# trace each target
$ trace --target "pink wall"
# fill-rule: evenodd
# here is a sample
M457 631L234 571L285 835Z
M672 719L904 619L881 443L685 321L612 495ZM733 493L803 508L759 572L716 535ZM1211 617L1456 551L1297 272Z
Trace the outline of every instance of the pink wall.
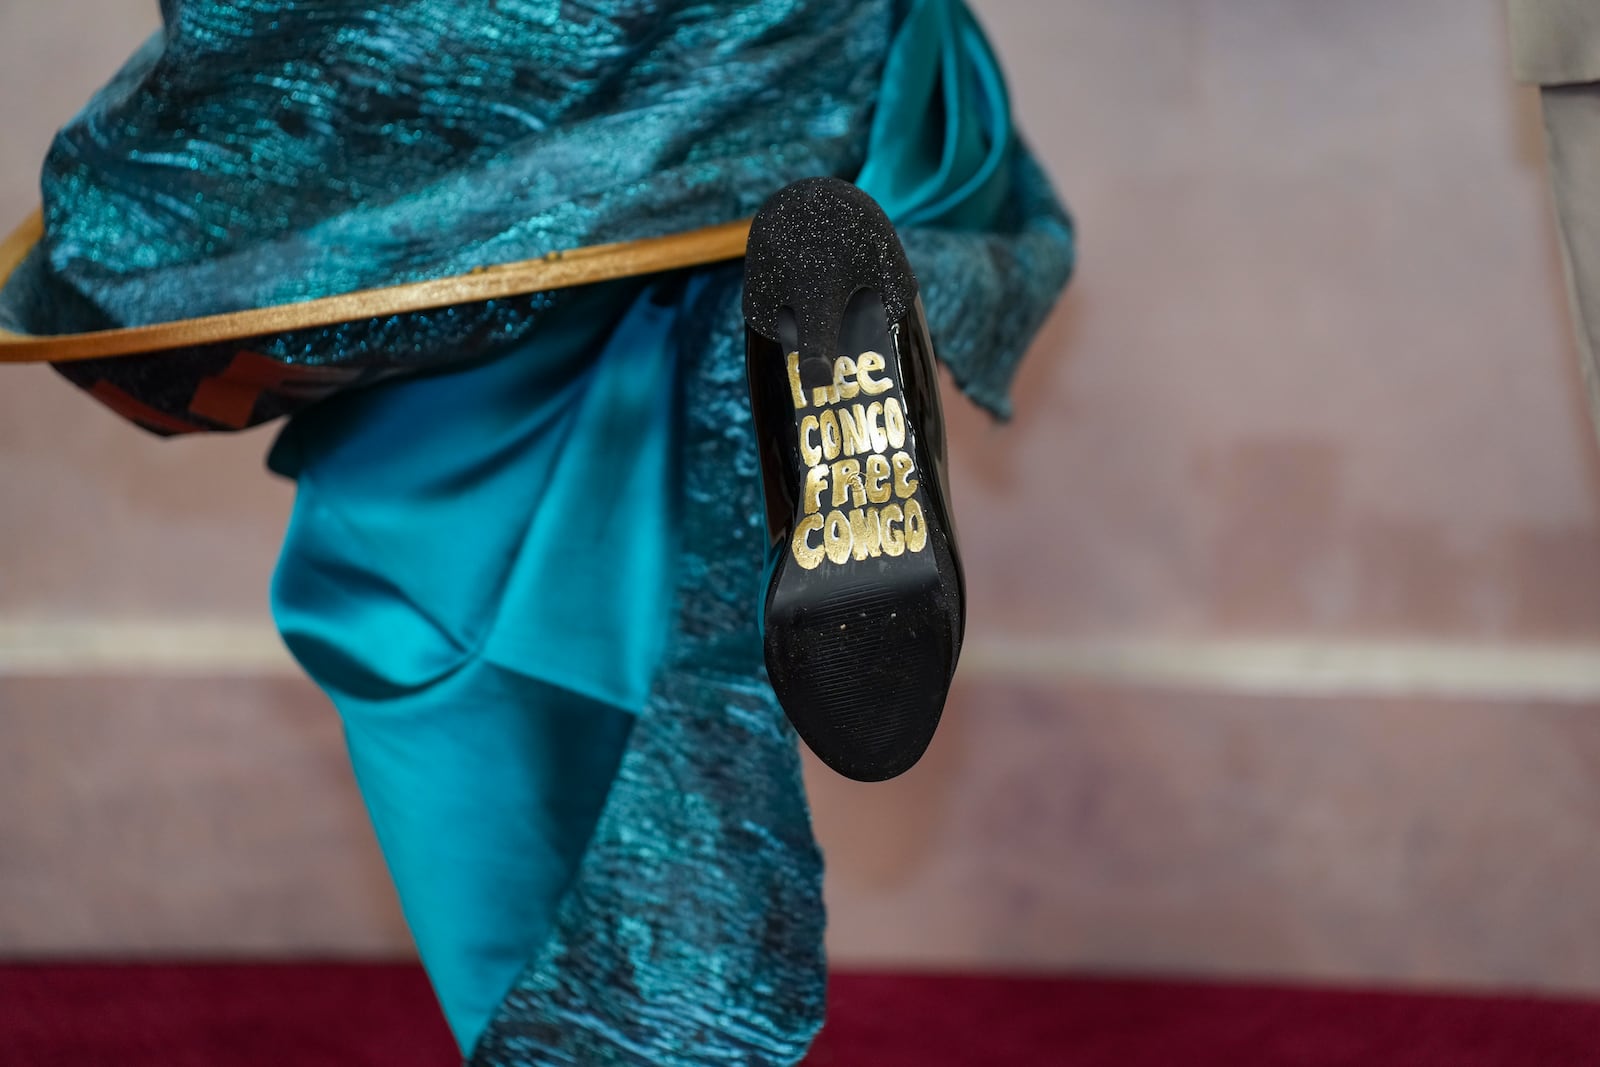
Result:
M1535 98L1509 84L1502 12L1493 0L1225 0L981 0L977 5L1010 63L1022 122L1081 220L1082 270L1022 374L1016 423L1000 431L956 408L958 501L968 545L974 639L947 726L924 765L897 783L870 788L812 775L819 831L829 852L834 951L842 960L997 966L1070 966L1600 988L1600 936L1588 914L1600 887L1600 461L1582 407L1545 191ZM262 602L290 491L260 471L267 435L162 444L127 429L40 370L6 370L0 399L0 951L396 951L406 944L344 766L332 711L274 652ZM151 24L150 4L75 0L0 6L0 217L24 213L47 137Z

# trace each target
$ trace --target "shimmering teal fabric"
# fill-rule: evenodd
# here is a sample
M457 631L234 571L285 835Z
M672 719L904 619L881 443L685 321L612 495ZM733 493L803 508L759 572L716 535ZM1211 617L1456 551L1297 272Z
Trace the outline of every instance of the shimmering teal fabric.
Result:
M262 338L251 347L283 362L428 373L349 392L295 416L274 454L274 466L303 480L274 595L285 637L344 714L354 766L442 1003L476 1066L796 1064L822 1019L822 884L792 737L765 681L755 626L763 536L757 463L743 383L737 266L666 278ZM158 320L439 275L585 243L668 232L747 215L781 183L814 173L858 177L902 225L941 356L971 397L1003 415L1010 373L1071 267L1071 231L1045 180L1013 135L999 69L959 0L586 0L414 0L377 7L338 0L168 0L166 29L61 135L45 167L48 240L0 297L0 321L39 332ZM215 351L76 367L81 382L104 377L165 410L180 412Z
M335 0L165 0L166 27L56 140L44 167L50 276L87 298L110 321L132 323L224 311L463 272L479 265L535 257L554 249L675 232L752 214L776 179L857 166L893 17L889 2L709 3L686 0L407 0L381 5ZM392 358L428 359L435 346L410 325L357 322L330 345L310 337L281 349L285 358L317 362L359 359L366 336ZM454 325L448 351L431 358L459 358L464 326Z
M758 469L743 381L739 273L714 271L687 296L676 335L685 389L682 456L685 497L677 615L667 656L645 713L636 724L599 825L551 936L522 975L476 1049L474 1067L538 1065L791 1065L801 1061L825 1006L819 859L812 843L793 742L764 678L755 626L764 543ZM1042 175L1013 137L1000 72L964 6L932 0L915 4L887 62L903 81L886 81L862 184L909 224L902 234L919 275L935 341L955 368L1007 368L999 378L980 372L959 379L970 394L1003 411L1003 383L1068 274L1071 232Z
M407 0L378 6L343 0L165 0L166 26L56 139L44 166L46 239L0 296L0 323L39 334L159 321L436 277L594 243L666 234L749 216L777 184L816 173L855 173L895 15L890 0L765 0L755 3L654 0ZM367 374L443 365L525 337L552 301L533 296L260 338L247 346L285 363L358 367ZM183 351L158 363L142 358L63 365L63 373L84 386L105 380L167 413L184 413L196 384L237 346ZM294 398L275 397L254 414L259 421L293 410Z
M0 326L38 334L154 322L436 277L591 243L664 234L747 216L784 181L816 174L855 175L866 159L869 122L875 163L861 178L894 208L920 197L915 224L949 226L1006 206L1010 141L1003 85L977 29L959 0L773 0L733 4L670 0L409 0L378 6L343 0L164 0L165 26L56 138L43 168L46 238L0 293ZM288 364L348 367L359 384L398 370L443 366L522 339L561 297L537 295L260 337L242 345ZM231 343L61 367L82 386L106 380L163 412L184 415L197 383L222 369L240 345ZM977 401L1001 412L1017 348L984 345L944 357ZM256 423L294 411L302 398L267 394L251 416ZM890 36L903 24L899 59L885 71ZM920 122L928 106L964 120Z
M677 509L675 284L621 284L588 289L515 348L479 365L348 392L294 417L272 451L273 468L298 480L298 495L273 588L273 610L288 646L341 710L355 771L412 931L447 1018L464 1048L470 1048L523 965L541 944L599 813L634 715L644 706L669 628Z

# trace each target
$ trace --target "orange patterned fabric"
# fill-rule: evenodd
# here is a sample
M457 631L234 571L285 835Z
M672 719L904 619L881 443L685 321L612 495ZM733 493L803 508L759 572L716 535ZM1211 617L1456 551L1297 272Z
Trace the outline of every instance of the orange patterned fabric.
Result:
M264 392L307 402L323 398L360 377L361 371L346 368L288 365L251 351L241 350L219 374L201 379L187 408L190 413L230 429L242 429L254 423L257 402Z
M145 404L117 386L102 379L89 388L90 394L117 414L155 432L169 434L204 432L208 427L183 420Z

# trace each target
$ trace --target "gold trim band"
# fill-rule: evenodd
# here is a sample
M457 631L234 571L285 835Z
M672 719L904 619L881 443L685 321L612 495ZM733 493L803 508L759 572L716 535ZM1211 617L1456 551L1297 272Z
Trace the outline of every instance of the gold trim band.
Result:
M65 362L149 353L162 350L247 338L403 313L479 302L733 260L744 254L750 223L744 220L662 237L585 247L539 258L481 268L466 274L248 310L141 326L74 334L28 335L0 329L0 363ZM0 244L0 289L43 235L42 212L36 211Z

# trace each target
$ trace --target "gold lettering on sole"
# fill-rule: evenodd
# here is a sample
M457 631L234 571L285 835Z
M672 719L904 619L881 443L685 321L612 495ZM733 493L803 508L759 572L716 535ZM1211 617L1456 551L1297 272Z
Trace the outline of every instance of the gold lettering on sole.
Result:
M867 430L872 451L878 453L885 452L889 446L888 435L883 423L884 413L884 406L882 402L874 401L867 406L866 413Z
M842 512L836 510L829 513L824 523L824 544L828 559L835 564L844 564L851 555L850 528L848 521Z
M904 452L896 452L892 458L895 494L902 500L910 498L916 491L918 487L918 481L910 477L915 468L910 456Z
M864 394L870 396L880 395L893 387L893 381L886 378L876 380L872 375L885 369L886 363L884 356L874 351L869 351L861 354L856 364L857 378L860 390Z
M799 447L802 458L808 467L816 466L822 462L822 454L820 446L812 441L817 437L819 426L819 421L816 415L807 415L802 419L799 430Z
M927 543L927 528L920 505L914 498L905 504L905 537L907 550L914 553L921 552Z
M903 522L904 514L899 505L891 503L880 509L882 549L890 557L898 557L905 552L905 540L903 531L896 527Z
M849 409L840 409L841 423L841 449L844 455L853 456L873 450L866 408L860 404L854 404Z
M796 410L805 409L806 404L799 373L799 352L787 353L787 372L793 401Z
M843 506L849 501L857 506L864 505L867 500L861 472L860 461L853 459L844 459L833 463L831 470L833 482L832 506L836 508Z
M858 393L860 387L852 380L857 374L856 361L848 356L841 356L836 360L835 367L833 393L837 401L853 399Z
M897 396L845 405L851 398L881 396L897 388L883 355L868 350L857 357L839 356L833 363L833 383L811 390L813 403L820 411L801 417L798 426L799 453L806 466L802 496L803 516L796 526L790 547L795 560L805 570L814 570L826 560L836 564L925 551L930 536L923 506L916 496L920 484L914 459L907 448L909 433L903 401ZM797 353L787 353L789 389L797 411L807 407Z
M906 439L906 422L904 412L900 402L897 398L891 397L884 400L884 421L888 447L899 449L904 447Z
M813 547L810 543L810 535L823 529L823 519L817 515L811 515L802 520L797 526L792 542L792 550L795 559L803 569L812 570L819 566L825 555L823 547Z
M821 444L823 457L831 461L839 457L841 450L841 432L837 415L832 409L823 411L819 419Z
M879 508L856 508L849 513L849 520L852 543L852 553L854 560L862 560L880 555L882 551L881 541L882 535Z
M882 504L889 500L893 491L888 483L891 474L891 466L889 461L884 455L874 454L866 457L864 483L867 500L874 504Z
M808 469L803 496L805 514L810 515L820 511L821 499L828 486L827 476L829 468L825 465L819 464Z

